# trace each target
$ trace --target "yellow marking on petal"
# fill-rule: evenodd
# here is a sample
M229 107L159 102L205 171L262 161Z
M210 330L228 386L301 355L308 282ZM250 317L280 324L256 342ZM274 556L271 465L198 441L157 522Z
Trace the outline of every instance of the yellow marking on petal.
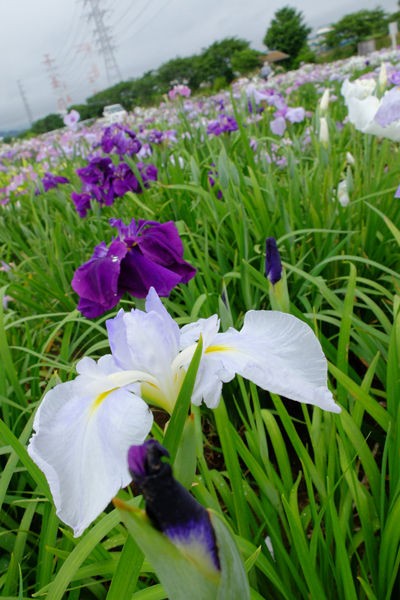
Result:
M113 388L113 389L105 391L97 396L91 406L91 411L92 413L99 408L99 407L108 395L120 388Z
M205 351L206 355L207 353L220 352L227 352L232 351L235 349L233 348L228 346L220 345L216 345L212 346L211 344Z

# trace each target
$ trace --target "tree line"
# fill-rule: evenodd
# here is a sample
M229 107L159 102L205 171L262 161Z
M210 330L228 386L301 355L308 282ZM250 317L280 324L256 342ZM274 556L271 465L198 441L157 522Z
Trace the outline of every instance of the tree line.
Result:
M68 110L75 109L81 114L81 120L101 117L105 105L120 103L129 110L136 106L147 106L157 104L174 84L185 83L195 92L202 89L214 92L225 87L237 77L259 69L262 63L263 53L251 48L248 41L233 37L213 43L199 54L171 59L164 63L157 69L146 72L140 77L120 82L87 98L85 103L70 106ZM303 13L290 6L285 6L275 12L262 42L270 49L279 50L288 54L288 58L279 64L285 69L297 68L302 61L312 62L318 59L308 46L308 37L312 29L305 23ZM339 56L338 52L345 46L347 55L356 52L358 42L387 34L389 21L400 21L400 11L390 14L378 7L372 10L362 10L346 15L331 26L323 41L325 48L331 51L329 57L333 60ZM64 126L61 117L57 114L51 114L34 122L29 133L38 134Z

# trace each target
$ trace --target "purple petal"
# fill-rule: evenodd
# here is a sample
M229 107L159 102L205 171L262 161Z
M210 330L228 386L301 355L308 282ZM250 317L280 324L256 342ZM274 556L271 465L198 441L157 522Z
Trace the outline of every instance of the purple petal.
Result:
M71 284L73 289L80 297L78 308L86 317L93 318L116 306L123 294L119 289L118 284L122 260L128 251L128 249L124 243L117 240L112 242L108 250L104 242L97 246L91 259L82 265L76 270Z
M277 117L277 118L270 122L270 127L272 132L276 135L282 136L284 132L286 129L286 122L284 117L280 116Z
M381 101L381 103L376 113L374 118L375 122L384 127L385 127L400 119L400 89L396 87L385 93Z
M220 564L214 531L208 513L179 482L174 479L170 465L162 460L168 453L156 440L149 440L141 446L132 446L128 452L128 465L133 479L143 494L146 504L146 511L154 526L165 534L177 546L185 549L185 553L190 554L192 548L194 554L198 554L199 547L207 559L212 570L220 570Z

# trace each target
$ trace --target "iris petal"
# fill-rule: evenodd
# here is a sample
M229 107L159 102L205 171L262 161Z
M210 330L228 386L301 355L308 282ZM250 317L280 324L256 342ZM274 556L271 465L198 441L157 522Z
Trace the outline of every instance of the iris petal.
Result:
M80 535L84 530L104 509L121 487L127 486L131 479L126 463L126 454L130 445L142 443L152 427L152 415L146 403L133 392L134 385L115 390L113 376L103 372L102 376L94 361L85 360L81 366L86 371L92 369L91 375L80 375L73 381L58 385L46 394L37 412L34 424L35 433L30 440L28 452L44 473L49 483L59 518L72 527L76 536Z

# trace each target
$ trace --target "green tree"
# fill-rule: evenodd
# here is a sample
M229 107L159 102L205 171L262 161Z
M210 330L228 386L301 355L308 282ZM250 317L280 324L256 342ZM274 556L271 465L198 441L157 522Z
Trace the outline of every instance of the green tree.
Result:
M358 43L374 36L383 35L387 33L388 16L380 7L373 10L362 10L346 15L331 27L333 29L326 34L325 40L328 47L333 48L349 44L356 48Z
M312 29L304 23L302 12L295 9L289 6L277 10L267 30L263 42L270 50L278 50L286 53L290 56L283 63L288 69L297 66L298 62L298 57L307 45L307 38Z
M231 62L232 68L235 73L245 74L260 67L261 59L261 53L257 51L250 48L235 52L232 57Z
M196 55L183 58L178 57L170 60L160 66L157 71L157 79L163 91L166 92L176 83L186 83L193 90L198 89L201 82L199 79L199 56Z
M199 65L198 65L200 82L207 82L212 84L217 78L224 78L227 83L231 82L235 77L234 70L232 66L232 60L235 54L249 48L249 42L242 39L232 38L227 38L219 42L216 42L204 50L200 56Z
M50 114L45 117L34 122L33 123L31 129L35 134L40 134L57 129L64 127L63 120L59 114Z

